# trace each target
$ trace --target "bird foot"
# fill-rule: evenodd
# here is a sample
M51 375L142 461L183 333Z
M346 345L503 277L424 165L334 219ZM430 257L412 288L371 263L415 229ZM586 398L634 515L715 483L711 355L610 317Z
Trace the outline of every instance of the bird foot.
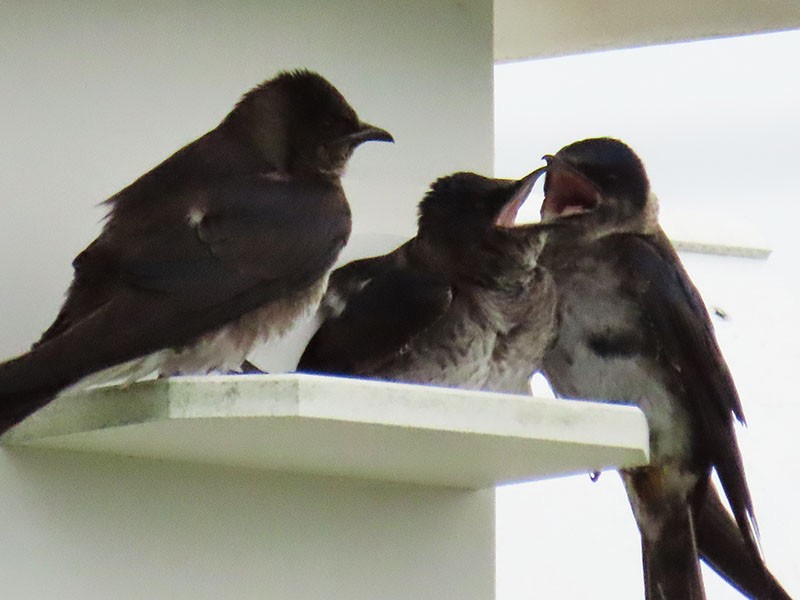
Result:
M248 360L245 360L240 367L240 371L234 373L243 374L266 374L266 372L262 370Z

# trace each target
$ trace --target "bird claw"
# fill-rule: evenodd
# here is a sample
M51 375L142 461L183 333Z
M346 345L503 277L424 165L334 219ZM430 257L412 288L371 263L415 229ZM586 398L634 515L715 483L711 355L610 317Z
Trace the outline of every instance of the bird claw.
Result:
M247 359L241 364L239 374L266 374L266 372L262 370Z

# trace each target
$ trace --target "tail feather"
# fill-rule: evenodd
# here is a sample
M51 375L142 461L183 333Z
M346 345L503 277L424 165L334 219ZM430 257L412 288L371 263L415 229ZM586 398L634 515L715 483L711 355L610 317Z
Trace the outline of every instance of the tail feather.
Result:
M706 600L694 536L691 515L688 509L680 514L675 513L664 523L663 534L654 539L642 533L642 549L645 591L646 600Z
M746 481L742 457L737 444L733 424L729 423L726 435L714 444L720 450L719 455L714 461L714 465L740 531L748 548L752 561L762 561L758 527L755 516L752 499Z
M42 391L22 396L16 396L11 398L7 398L0 396L0 435L16 425L30 415L46 405L55 398L58 392L46 392Z
M747 597L763 600L791 600L791 598L772 574L761 559L754 556L751 548L742 535L740 528L723 505L717 491L710 485L697 515L696 528L698 549L703 560L735 588Z
M137 324L148 321L135 311L135 304L127 297L120 300L129 304L118 310L112 304L97 311L59 335L36 344L30 352L0 364L0 434L51 401L58 393L89 375L114 365L146 354L149 349L145 344L146 336L137 328ZM158 323L153 327L158 331Z
M58 392L70 383L60 384L47 379L47 370L40 365L39 356L33 352L0 364L0 435L34 412L48 403L56 396Z
M703 479L698 479L693 472L667 465L642 467L620 471L641 536L645 594L646 600L706 600L698 556L691 503L688 499Z

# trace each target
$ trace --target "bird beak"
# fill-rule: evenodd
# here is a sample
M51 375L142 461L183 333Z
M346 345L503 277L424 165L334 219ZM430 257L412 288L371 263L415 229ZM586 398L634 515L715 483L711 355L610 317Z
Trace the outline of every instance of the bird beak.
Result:
M516 185L517 189L514 195L515 198L521 196L524 200L530 193L530 192L541 175L545 173L548 167L544 166L536 169L519 180Z
M554 155L545 155L547 178L545 182L545 197L540 210L542 221L582 214L594 210L600 202L601 193L596 184L576 169L569 163Z
M540 167L515 182L513 185L514 190L512 195L505 204L495 222L496 226L509 228L515 226L517 213L521 207L526 201L539 177L545 172L546 167Z
M367 141L373 141L394 142L393 136L387 131L378 127L363 122L359 124L359 129L352 133L348 134L337 140L340 143L349 145L355 147Z

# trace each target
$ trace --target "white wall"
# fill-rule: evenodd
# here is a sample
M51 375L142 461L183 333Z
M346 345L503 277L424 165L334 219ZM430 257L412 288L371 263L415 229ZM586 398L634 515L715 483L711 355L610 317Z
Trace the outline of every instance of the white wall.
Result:
M308 67L323 73L342 91L363 118L393 132L397 144L367 144L356 150L345 184L354 212L354 231L410 234L415 228L416 204L432 179L456 170L492 171L492 8L490 0L440 2L345 0L327 4L306 0L215 2L206 1L144 2L101 1L67 4L39 1L6 0L0 6L0 254L0 358L22 352L53 319L71 276L70 260L96 236L104 210L95 206L188 142L214 127L244 92L284 68Z
M542 58L597 51L612 48L630 48L645 45L672 43L683 40L717 38L756 32L779 31L800 26L800 6L793 0L771 0L767 2L753 2L749 0L672 0L668 3L657 0L605 0L600 4L587 4L585 0L495 0L495 56L498 61L518 60L522 58Z
M349 0L327 3L306 0L218 2L198 1L107 1L71 3L5 0L0 11L0 360L23 351L53 319L71 277L71 259L97 235L104 210L95 206L182 146L215 126L245 91L284 68L308 67L322 72L342 91L363 118L393 132L396 145L368 144L358 149L344 183L354 210L355 231L407 235L414 229L417 202L432 178L463 168L488 173L492 167L492 8L490 0L429 1ZM0 450L0 577L5 595L23 599L70 598L273 598L488 597L492 594L493 493L459 495L340 482L322 482L119 459ZM306 577L283 575L282 567L304 565ZM287 548L283 542L299 530L307 533ZM341 588L320 589L318 581L340 582ZM392 584L390 592L377 587L380 580ZM457 582L443 575L460 572Z
M272 477L260 472L52 451L5 450L0 466L0 519L3 533L0 542L0 571L4 597L31 600L113 599L126 600L255 600L408 599L466 598L484 600L493 594L493 490L467 494L459 491L289 475Z

